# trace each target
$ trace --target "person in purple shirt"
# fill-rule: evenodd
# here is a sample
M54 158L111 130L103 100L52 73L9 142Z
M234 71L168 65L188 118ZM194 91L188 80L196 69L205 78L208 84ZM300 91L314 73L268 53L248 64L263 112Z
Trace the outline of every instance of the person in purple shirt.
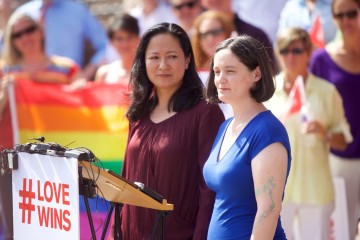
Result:
M341 33L342 37L333 43L326 46L326 48L314 52L310 65L310 69L313 74L327 80L335 85L342 98L346 117L350 125L353 142L343 151L331 150L330 164L333 176L337 176L342 177L345 181L346 192L350 233L350 239L354 239L356 232L356 227L360 213L359 202L360 204L360 112L359 108L360 96L360 44L360 0L332 0L332 11L333 19L338 29Z

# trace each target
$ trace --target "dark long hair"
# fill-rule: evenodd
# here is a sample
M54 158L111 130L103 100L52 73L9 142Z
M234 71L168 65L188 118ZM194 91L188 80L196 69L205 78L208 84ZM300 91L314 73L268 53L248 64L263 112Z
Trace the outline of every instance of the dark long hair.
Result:
M250 93L253 98L258 102L263 102L269 100L275 92L275 86L273 76L274 75L270 64L270 60L266 49L264 45L253 37L246 35L240 35L240 36L222 41L217 47L214 55L215 57L216 53L224 49L228 49L236 56L238 60L246 66L248 70L252 71L259 67L261 74L261 79L250 89ZM210 74L209 78L207 92L207 96L210 102L217 103L221 102L218 97L217 90L214 81L215 76L213 71L214 61L214 56L211 62Z
M133 66L131 71L130 84L132 91L130 96L131 98L131 102L126 115L130 122L133 122L143 118L151 113L151 112L158 103L158 98L154 90L154 86L149 79L146 71L145 54L146 50L151 39L155 36L161 34L170 34L178 40L185 56L191 58L188 67L185 71L182 83L178 90L174 93L169 102L168 109L177 112L190 108L197 104L203 97L203 85L197 73L191 44L187 34L180 26L172 23L161 23L152 27L143 34L137 49Z

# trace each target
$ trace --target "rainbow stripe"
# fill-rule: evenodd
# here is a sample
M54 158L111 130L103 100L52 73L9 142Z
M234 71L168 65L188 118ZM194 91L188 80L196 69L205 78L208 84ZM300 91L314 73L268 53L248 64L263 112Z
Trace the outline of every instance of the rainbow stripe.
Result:
M70 148L85 147L91 150L103 163L105 168L109 168L116 172L120 173L126 145L128 130L128 122L124 115L128 105L127 95L128 91L126 86L114 84L110 85L106 84L98 84L91 82L86 85L83 89L73 91L69 90L69 86L53 84L38 83L31 81L19 80L16 85L15 92L18 120L19 138L21 143L25 143L36 137L44 136L47 142L54 142Z
M46 142L54 142L69 148L84 147L89 149L102 161L103 167L114 171L120 174L127 140L128 128L128 122L124 115L128 105L128 87L118 84L101 84L90 82L83 88L75 91L69 90L69 86L58 84L54 84L40 83L32 81L17 79L15 89L15 101L18 125L19 143L22 144L35 141L29 140L37 137L44 136ZM93 199L89 199L90 206L90 210L93 214L93 218L97 237L100 238L103 224L109 205L108 201L98 198ZM80 231L81 239L90 239L91 235L85 207L82 196L80 199ZM1 127L5 126L11 128L10 118L6 120Z

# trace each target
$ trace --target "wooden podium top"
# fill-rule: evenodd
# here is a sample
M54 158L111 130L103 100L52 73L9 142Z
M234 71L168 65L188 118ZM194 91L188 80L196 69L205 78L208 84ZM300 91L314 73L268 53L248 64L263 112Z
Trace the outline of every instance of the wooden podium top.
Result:
M111 202L120 203L143 207L157 210L166 211L171 211L174 209L172 204L167 203L166 199L162 199L162 202L159 201L145 193L141 190L139 186L131 182L120 176L99 167L86 161L79 161L79 164L82 168L82 174L84 178L95 180L96 185L99 189L98 195L102 197Z

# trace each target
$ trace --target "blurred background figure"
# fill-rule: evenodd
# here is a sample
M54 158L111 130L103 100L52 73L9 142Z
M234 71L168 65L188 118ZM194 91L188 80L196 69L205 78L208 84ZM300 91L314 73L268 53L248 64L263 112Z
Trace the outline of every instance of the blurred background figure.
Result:
M324 45L334 40L336 33L336 28L334 24L332 19L331 6L331 0L289 0L285 5L282 11L280 16L278 33L287 28L292 27L299 27L304 29L309 32L312 40L316 47L324 47Z
M93 79L95 73L98 67L106 57L105 55L107 50L108 40L104 29L96 17L94 17L85 5L71 0L33 0L19 7L15 12L24 12L30 14L34 19L38 20L43 27L46 40L45 46L46 54L64 56L70 58L83 68L80 77L90 80ZM91 48L92 53L88 60L86 58L86 49Z
M3 32L4 30L9 17L10 17L12 11L11 6L11 1L9 0L0 0L0 53L3 43Z
M13 11L17 7L24 2L28 1L26 0L15 0L17 1L11 0L0 0L0 53L1 55L1 50L3 46L3 36L4 32L7 22Z
M351 133L354 139L352 143L343 151L332 148L331 151L330 163L333 176L342 177L345 181L346 192L350 232L350 240L354 239L360 211L360 114L359 107L360 97L359 93L360 85L360 5L360 0L333 0L331 4L333 19L342 36L334 42L327 45L325 49L321 49L313 53L310 68L312 73L327 80L335 85L342 98L345 111L345 115L350 125Z
M0 74L2 78L2 88L3 94L7 94L6 88L10 81L16 81L17 78L46 83L55 83L68 84L72 82L79 72L79 68L77 64L69 58L52 55L48 55L45 51L45 41L44 32L40 24L29 15L25 13L17 12L12 15L7 24L4 39L4 46L2 54L2 58L3 62ZM0 109L0 113L2 113L4 109ZM7 100L4 96L3 101Z
M12 148L13 139L11 126L5 126L4 123L11 122L10 117L10 111L8 101L8 86L12 83L16 83L17 79L47 83L65 84L70 83L75 79L79 71L78 65L68 58L56 56L50 56L45 53L45 40L43 31L40 25L31 17L24 13L15 13L10 18L5 29L2 63L0 71L0 125L1 129L0 136L0 146L7 148ZM0 177L0 204L2 210L1 215L3 226L5 239L12 239L12 206L11 183L11 174L6 174Z
M177 22L176 18L169 5L160 0L140 0L137 6L130 10L130 14L138 19L140 30L140 36L147 30L154 25L163 22L175 23Z
M234 24L236 32L240 35L242 34L246 34L255 38L261 42L267 48L267 52L272 62L273 68L276 72L276 64L272 44L265 32L258 28L246 22L238 16L235 12L232 7L232 0L224 0L220 1L216 0L201 0L201 3L204 8L208 10L217 10L222 12L228 15L232 20Z
M108 28L108 36L112 45L115 48L121 59L100 67L97 72L95 78L95 82L114 83L119 83L123 84L127 86L129 82L131 69L134 59L137 46L139 42L139 36L140 32L137 19L134 17L126 13L123 13L118 16L113 18Z
M177 24L183 28L186 31L190 38L192 37L192 29L194 22L195 18L203 12L203 9L200 4L200 0L169 0L170 3L174 14L177 19Z
M227 15L222 12L214 10L209 10L204 12L195 19L193 27L192 46L193 44L196 65L199 71L204 71L208 73L210 70L210 65L211 59L215 51L217 44L226 39L231 37L235 29L232 20ZM205 85L205 79L202 79Z
M250 0L233 0L233 7L240 18L249 23L263 30L267 35L272 43L274 43L276 39L276 32L277 32L280 14L285 4L288 0L271 0L273 1L265 0L256 0L258 1Z
M229 38L233 35L235 29L232 20L227 15L222 12L214 10L209 10L204 12L196 18L194 23L193 30L192 43L194 54L195 61L198 71L200 77L205 87L206 87L210 71L212 71L210 63L213 55L215 52L216 46L222 41ZM234 115L231 107L229 104L221 103L219 105L224 114L225 118L226 119Z
M284 30L279 34L276 44L276 51L282 70L275 78L277 88L273 97L268 101L267 106L277 117L283 121L289 135L292 157L292 165L287 184L281 216L284 229L289 240L297 239L293 232L295 219L298 218L300 239L310 239L319 240L330 239L330 219L334 206L334 188L329 163L329 147L340 150L346 149L347 143L352 140L348 124L345 117L341 98L335 86L325 80L315 76L308 71L309 62L313 48L309 34L303 28L289 28ZM303 90L305 97L302 110L292 114L288 113L288 107L292 100L292 90L299 86L296 82L300 76L305 85Z

